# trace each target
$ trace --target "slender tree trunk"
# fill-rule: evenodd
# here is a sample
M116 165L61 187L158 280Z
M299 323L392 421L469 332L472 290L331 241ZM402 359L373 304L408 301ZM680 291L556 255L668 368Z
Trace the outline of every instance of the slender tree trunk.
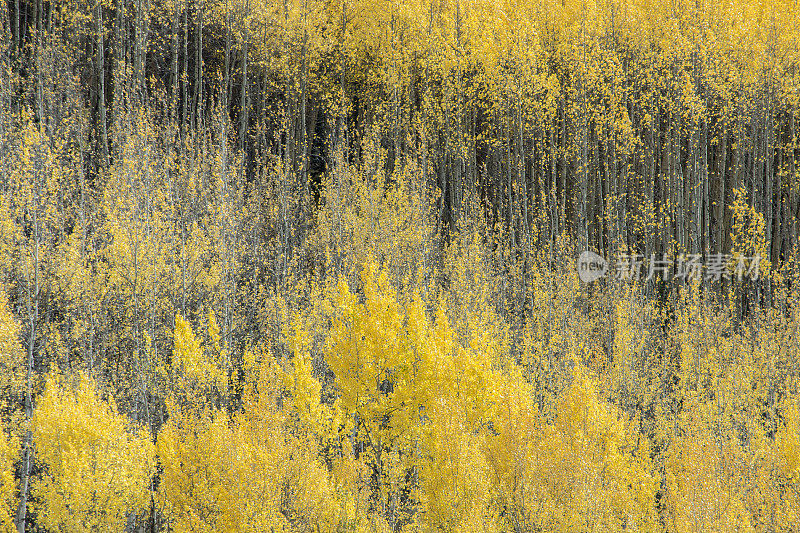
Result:
M723 122L721 136L719 142L718 152L719 152L717 165L718 171L718 176L716 182L718 185L718 194L716 195L715 216L715 225L716 233L714 241L714 248L717 253L723 253L725 242L725 211L727 190L726 185L728 178L727 167L728 149L728 127L727 122L723 117Z
M187 134L187 127L190 122L191 113L189 107L189 69L188 65L189 55L189 22L190 0L185 0L183 15L183 60L181 82L181 108L182 116L181 125L182 123L181 131L183 139Z
M23 440L23 456L19 495L19 502L16 515L16 527L18 533L24 533L26 529L27 506L30 471L33 459L32 440L32 435L30 427L33 407L32 396L32 386L34 366L34 354L39 316L40 284L39 274L40 254L40 235L41 231L38 214L38 205L34 205L33 211L30 215L32 219L34 236L33 264L29 265L26 257L25 264L27 303L27 310L29 325L26 372L25 413L26 430ZM38 199L39 191L34 191L34 196ZM31 278L30 266L34 268Z
M579 89L581 101L581 108L579 140L579 156L577 164L578 182L578 225L577 232L580 251L588 250L589 244L587 211L588 193L589 195L588 183L589 179L588 172L588 109L585 83L586 79L586 65L587 51L585 29L585 5L582 4L581 38L582 54L582 61L580 74Z
M19 64L21 61L21 52L22 40L20 24L20 0L14 0L14 14L11 20L13 23L12 33L13 45L12 58L15 64L17 63L16 67L19 71Z
M172 41L171 46L172 52L171 78L170 113L170 117L175 125L179 124L178 119L179 108L178 110L179 95L181 91L181 81L179 77L179 60L180 50L179 43L180 21L180 12L178 8L179 4L175 1L172 25ZM226 51L226 76L227 74L227 49Z
M96 34L97 45L96 55L96 59L98 83L98 121L102 160L105 167L108 167L109 163L108 137L107 130L107 117L105 95L105 59L102 2L98 0L95 10Z
M223 87L221 92L222 100L222 107L225 114L223 118L223 129L227 122L230 111L229 109L231 84L230 80L231 48L232 44L231 33L231 9L229 0L225 0L225 49L223 69Z
M193 130L197 128L202 124L203 116L203 61L203 36L204 14L204 4L203 0L198 0L196 11L196 39L195 62L195 97L193 105L194 115L195 119L192 124Z
M795 143L797 142L796 121L796 107L793 105L789 119L789 142L790 146L789 155L789 168L790 184L797 184L796 178ZM794 248L797 244L797 228L798 222L797 218L798 214L798 191L797 186L793 185L789 188L790 208L790 213L786 220L790 220L789 239L789 244L790 248Z
M4 1L0 5L0 109L4 110L0 112L0 138L4 138L5 132L5 119L4 114L10 112L13 92L10 86L14 77L12 68L14 53L14 39L15 39L12 20L16 20L16 15L12 16L9 12L9 8L8 3ZM4 154L0 153L0 159L4 159Z
M113 82L112 121L114 128L113 134L117 147L119 144L119 137L122 133L122 117L124 109L124 105L126 77L126 56L125 45L126 22L127 18L125 14L126 9L125 4L126 0L116 0L116 15L114 24L113 55L113 70L114 78Z
M241 156L245 157L247 131L249 118L247 98L248 92L248 50L249 38L248 23L249 1L245 2L245 9L242 22L244 30L242 48L242 82L240 106L239 145Z

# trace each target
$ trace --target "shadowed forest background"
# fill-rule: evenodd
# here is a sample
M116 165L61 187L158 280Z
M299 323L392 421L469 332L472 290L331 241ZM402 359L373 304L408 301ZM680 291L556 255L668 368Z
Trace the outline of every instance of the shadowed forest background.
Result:
M0 7L0 523L1 531L134 532L530 532L534 531L789 532L800 528L800 274L798 270L800 67L800 6L793 1L505 0L53 0L3 0ZM578 281L575 259L588 249L612 260L632 253L673 260L724 255L732 272L721 279L670 272L647 281L609 275L589 285ZM739 257L761 257L759 277L732 275Z

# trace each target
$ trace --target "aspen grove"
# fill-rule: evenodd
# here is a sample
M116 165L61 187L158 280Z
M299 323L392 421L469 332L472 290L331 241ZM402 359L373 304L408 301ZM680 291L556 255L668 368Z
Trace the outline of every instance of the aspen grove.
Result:
M0 532L442 532L797 532L800 520L800 4L785 0L5 0L0 3ZM592 251L594 281L584 281L580 255Z

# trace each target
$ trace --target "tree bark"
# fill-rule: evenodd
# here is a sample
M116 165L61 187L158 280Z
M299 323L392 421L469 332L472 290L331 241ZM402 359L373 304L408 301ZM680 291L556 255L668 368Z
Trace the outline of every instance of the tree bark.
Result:
M105 168L109 166L109 155L107 125L107 116L105 94L105 59L102 2L98 0L95 10L96 34L96 69L98 81L98 125L100 140L102 161Z

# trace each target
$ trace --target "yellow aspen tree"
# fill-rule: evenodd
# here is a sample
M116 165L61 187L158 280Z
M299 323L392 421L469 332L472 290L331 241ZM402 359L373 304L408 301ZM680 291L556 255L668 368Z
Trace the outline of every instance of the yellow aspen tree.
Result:
M369 468L367 513L373 514L372 521L384 520L399 527L413 519L414 508L405 493L416 493L419 478L420 518L416 522L431 528L445 528L453 531L482 524L492 528L496 522L484 489L489 489L488 473L480 446L491 422L493 395L491 390L497 378L492 366L495 359L502 359L502 335L495 336L492 329L478 331L461 341L450 327L444 305L440 305L432 322L428 317L425 302L416 294L409 296L391 284L387 270L369 262L362 272L363 304L341 277L336 290L321 307L331 314L332 326L322 348L326 362L333 374L336 396L332 406L339 413L329 413L326 405L320 403L320 385L311 367L309 333L295 324L291 344L293 355L289 381L297 410L322 435L338 434L338 446L351 445L355 459Z
M173 530L180 532L194 531L253 532L276 530L335 532L341 522L339 498L324 467L318 463L314 439L297 424L296 414L279 407L283 381L282 370L268 357L258 361L250 353L243 402L243 410L233 416L210 409L200 412L174 411L158 436L158 456L163 469L158 498Z
M14 473L14 464L19 457L19 449L20 439L24 437L27 428L24 422L24 412L21 404L25 391L25 354L20 343L19 335L21 327L9 310L8 299L4 290L0 289L0 407L2 414L0 421L0 529L4 532L16 531L14 520L17 506L17 485Z
M144 510L149 503L148 487L154 467L154 448L147 435L139 427L132 427L127 418L119 413L113 401L106 401L98 395L95 382L84 375L79 374L71 378L51 375L37 404L32 423L38 461L42 464L41 474L33 483L32 490L41 523L49 528L76 532L119 531L125 526L129 513L136 515Z
M789 399L784 403L783 414L784 419L778 430L774 444L775 488L768 493L774 496L771 501L765 502L769 507L774 505L775 509L768 518L768 524L778 528L777 531L791 531L793 524L797 524L800 519L800 410L796 400Z
M8 298L4 290L0 289L0 404L3 414L2 425L16 436L20 436L22 428L21 419L23 415L20 403L24 396L26 379L25 372L26 364L24 351L20 342L21 325L14 317L9 308Z
M409 307L409 330L420 339L416 351L419 362L418 377L421 390L417 397L424 400L423 416L425 423L419 430L419 491L422 508L419 523L431 530L452 531L471 530L494 531L501 527L497 508L492 505L494 493L489 464L484 453L484 445L497 419L497 395L493 389L505 378L492 367L504 354L503 337L490 328L477 332L461 344L449 323L444 305L439 305L432 324L428 324L422 300L415 300ZM424 390L428 382L431 390Z
M118 360L105 362L113 367L120 396L133 400L135 416L150 423L156 407L150 403L149 389L153 381L154 363L147 359L147 352L143 342L147 333L153 342L166 335L155 327L155 318L169 319L173 313L168 297L171 286L166 261L168 250L167 218L164 207L167 202L163 180L163 159L153 139L159 133L143 111L130 119L130 126L115 162L109 170L101 204L103 225L99 233L103 238L97 252L98 272L108 303L103 305L102 332L113 344L125 349L107 352L106 358L113 357Z
M472 429L462 418L458 409L442 400L435 400L431 405L431 425L424 429L424 460L420 462L420 484L419 488L421 511L416 521L424 530L449 532L468 531L501 531L501 521L497 507L493 506L495 493L490 466L483 449L488 432Z
M445 313L440 309L433 325L427 316L424 303L418 295L411 296L410 301L400 298L385 269L369 262L362 272L364 299L363 304L341 277L335 291L323 305L329 308L332 325L322 348L325 360L334 376L335 397L332 414L320 401L320 385L310 365L309 343L302 328L295 326L291 380L296 408L318 429L327 428L339 434L340 446L349 445L356 460L368 466L370 474L368 511L386 519L390 525L407 523L412 510L402 491L410 491L421 467L433 488L436 469L421 466L420 457L438 456L448 451L440 445L456 429L452 427L445 434L422 428L446 419L462 421L464 445L474 452L479 441L470 441L470 432L479 431L488 418L486 397L491 378L486 363L469 359L480 351L457 350ZM467 469L471 463L466 459L462 468ZM457 480L449 477L450 484Z
M266 525L258 526L258 520L272 512L282 514L295 529L307 528L319 531L337 531L342 525L346 516L341 512L344 494L336 488L325 465L320 460L317 437L298 422L297 413L278 404L284 393L283 385L285 378L283 371L272 359L270 353L264 353L254 370L245 395L243 411L234 417L234 431L237 457L246 458L235 463L235 477L244 481L238 488L231 490L229 496L235 504L230 507L241 514L241 523L249 522L253 532L266 530ZM286 495L281 501L275 498L259 504L259 495L266 493ZM274 472L274 476L263 476L264 472ZM265 444L264 435L269 435ZM255 521L250 516L259 517Z
M163 470L158 494L159 506L167 519L176 531L226 531L217 502L227 481L226 476L230 463L227 453L227 444L230 438L226 412L217 410L220 392L226 392L227 377L213 359L182 314L176 312L172 358L158 366L158 372L166 383L167 422L160 428L157 439L157 455ZM217 333L215 326L211 332Z
M391 289L386 272L373 264L365 269L362 276L364 286L365 302L361 304L343 279L339 281L332 320L332 326L326 346L326 360L334 374L340 396L337 401L347 432L352 431L352 444L356 453L371 469L372 511L387 516L391 521L396 520L394 499L399 495L393 488L404 474L403 462L411 427L419 415L420 402L415 396L416 389L414 359L402 317L402 309Z
M49 137L47 128L35 124L27 111L20 114L21 123L14 140L16 146L6 187L18 231L14 232L18 290L25 308L25 340L27 356L25 364L25 433L22 439L23 452L17 525L19 531L25 527L30 469L33 461L31 437L28 423L32 414L37 376L37 363L47 360L55 364L62 362L63 346L55 326L42 312L44 308L43 299L49 289L48 268L56 259L56 245L63 233L64 211L59 199L59 191L68 186L72 170L66 162L64 144L57 139Z
M581 531L617 531L626 527L642 531L656 531L658 521L655 505L656 481L646 438L636 433L615 408L598 398L596 381L577 366L570 387L559 400L556 419L551 423L540 416L524 386L513 380L504 386L504 397L500 404L497 435L488 444L487 453L492 465L501 507L509 528L518 531L541 529Z
M712 406L699 402L696 395L688 395L684 400L684 409L680 417L680 432L672 442L665 461L667 500L670 527L676 531L755 531L743 497L744 473L743 455L736 442L727 435L718 438L709 426L709 422L715 418Z
M17 441L13 438L9 440L5 430L0 428L0 530L4 533L10 533L16 531L14 519L16 508L17 485L14 475L14 463L18 457Z
M173 412L168 421L160 430L157 443L157 454L162 467L161 482L159 488L159 506L173 529L178 532L199 531L233 531L224 524L220 507L222 492L231 481L226 474L231 465L228 454L230 436L225 415L221 413L215 418L208 412L191 415Z
M211 311L208 316L211 347L207 347L195 334L189 322L182 317L180 313L176 313L172 358L167 366L161 361L158 371L166 382L168 392L167 409L170 415L179 415L184 412L197 414L224 407L229 393L228 371L229 363L227 351L220 346L219 329L214 315Z
M6 533L16 531L14 519L17 505L17 485L14 473L14 464L19 456L19 439L23 436L22 411L19 403L24 393L25 374L25 355L19 340L20 326L9 310L7 297L4 291L0 289L0 405L3 415L0 425L0 530Z

